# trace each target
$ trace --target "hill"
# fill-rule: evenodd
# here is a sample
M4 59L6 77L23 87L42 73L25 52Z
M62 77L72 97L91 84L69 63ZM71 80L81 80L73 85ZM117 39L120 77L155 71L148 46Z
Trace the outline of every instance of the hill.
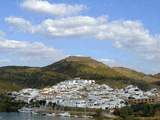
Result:
M1 90L2 92L2 88L1 85L8 86L8 89L11 90L13 89L13 86L17 86L15 88L19 89L20 88L32 87L33 88L39 88L52 85L69 78L67 75L63 75L63 74L52 71L47 70L43 70L42 68L22 67L14 66L8 66L6 67L1 67L0 70L0 84ZM5 89L6 89L6 87L2 87Z
M79 77L87 79L96 79L109 78L114 78L116 73L118 76L118 73L113 70L109 67L104 64L93 59L89 57L79 57L71 56L62 60L45 67L46 68L50 70L57 71L55 72L66 74L72 77Z
M64 80L73 78L78 77L86 79L92 79L96 80L97 83L102 84L107 84L113 87L123 87L129 84L134 84L138 86L143 89L146 89L151 87L159 82L159 79L153 76L145 75L144 73L136 72L136 71L125 68L112 68L100 62L89 57L81 57L71 56L64 59L50 65L43 67L31 67L23 66L21 67L17 66L13 66L1 67L0 70L0 91L16 90L23 88L29 87L36 88L40 88L53 85Z
M160 86L160 77L160 73L158 73L154 75L151 76L154 77L158 79L159 79L159 81L156 81L155 84L159 86Z
M160 73L156 73L158 74L153 75L154 77L160 79Z
M130 69L122 67L113 67L114 70L124 75L129 78L132 78L136 80L142 80L152 84L157 83L155 82L160 81L158 78L158 77L153 76L144 74L145 73L135 71L135 70Z
M71 56L48 66L46 66L47 69L55 71L61 73L66 74L72 77L80 77L86 79L92 79L96 80L96 82L100 83L104 84L102 83L108 84L113 87L122 87L129 84L133 84L137 85L143 89L148 87L152 85L149 83L151 83L155 81L158 81L158 79L149 76L144 74L145 73L140 73L133 70L131 70L127 68L112 68L108 66L89 57L81 57Z

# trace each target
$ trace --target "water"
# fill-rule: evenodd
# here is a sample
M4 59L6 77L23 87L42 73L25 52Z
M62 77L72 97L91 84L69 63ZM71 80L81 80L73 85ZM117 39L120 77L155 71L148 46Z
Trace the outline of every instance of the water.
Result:
M84 120L84 118L75 118L61 117L54 117L44 116L39 114L33 115L35 114L25 113L0 113L0 120Z

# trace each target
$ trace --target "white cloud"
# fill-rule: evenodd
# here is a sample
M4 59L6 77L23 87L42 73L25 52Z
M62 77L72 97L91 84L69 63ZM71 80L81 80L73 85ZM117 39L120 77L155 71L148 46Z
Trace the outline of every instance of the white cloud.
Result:
M80 16L70 17L58 19L47 19L43 21L40 24L36 25L32 25L29 21L24 19L25 18L15 17L12 16L10 17L5 18L5 21L9 24L18 29L18 30L25 31L32 33L38 33L53 37L59 37L76 36L81 36L96 35L99 30L99 26L105 24L106 20L102 17L94 18L87 16Z
M105 64L110 66L111 67L122 67L129 68L137 70L139 70L138 67L130 64L130 65L121 61L115 59L109 58L99 58L98 61L103 62Z
M102 58L97 60L100 61L107 65L111 66L112 67L118 66L122 66L122 65L113 59L107 58Z
M18 28L18 30L25 32L27 32L34 33L34 29L31 23L29 22L31 21L26 20L23 18L11 16L6 18L5 19L6 23L7 22L14 27Z
M65 57L65 56L62 51L56 49L51 47L48 47L42 43L38 42L32 42L22 41L12 40L8 40L4 38L3 40L1 37L0 42L0 50L1 54L6 56L7 55L12 61L12 59L16 59L16 61L21 61L22 63L26 63L26 65L43 65L48 63L48 64Z
M122 20L112 21L107 20L105 17L97 17L97 18L86 16L75 16L73 17L69 17L58 19L47 19L43 21L39 24L37 25L33 25L28 21L23 19L22 22L21 21L19 25L17 22L20 22L17 20L8 20L8 18L5 18L7 22L20 30L26 31L32 33L36 33L41 34L52 37L72 37L76 36L85 37L90 37L95 38L98 40L112 40L114 45L114 47L124 49L131 52L133 54L138 55L145 59L150 60L159 61L160 59L160 38L157 36L151 34L148 29L145 28L141 22L137 21ZM25 27L23 26L31 26L29 27ZM16 18L18 19L22 19L23 18ZM28 23L26 24L21 24L22 23Z
M83 5L74 4L76 5L65 4L53 3L51 3L46 0L23 0L22 4L21 2L21 7L31 11L34 11L40 13L44 13L56 16L62 16L75 15L79 13L85 9L87 7Z
M71 17L59 19L52 20L54 19L48 19L44 21L39 25L37 27L37 32L41 32L40 33L54 37L59 37L76 36L87 36L96 34L97 29L96 31L95 27L97 27L100 23L101 25L100 21L97 20L91 17L85 16L86 17L81 16L77 16L75 17Z

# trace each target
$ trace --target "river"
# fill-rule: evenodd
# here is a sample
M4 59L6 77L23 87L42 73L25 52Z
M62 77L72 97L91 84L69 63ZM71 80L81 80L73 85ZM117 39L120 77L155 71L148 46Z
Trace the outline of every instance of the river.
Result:
M7 113L3 112L5 113L0 113L0 120L83 120L86 118L77 118L63 117L54 117L46 116L38 114L23 113L15 113L17 112L11 113ZM89 120L88 118L87 120Z

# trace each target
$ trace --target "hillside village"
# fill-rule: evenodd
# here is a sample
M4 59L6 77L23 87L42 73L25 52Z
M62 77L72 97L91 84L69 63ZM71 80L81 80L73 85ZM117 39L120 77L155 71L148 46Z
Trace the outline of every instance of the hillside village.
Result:
M42 100L46 101L46 104L53 103L60 106L66 107L87 108L93 108L105 110L108 109L120 108L132 104L144 103L148 103L152 104L160 102L160 93L158 89L154 88L148 91L143 91L136 86L132 85L128 85L127 87L120 89L114 89L109 86L105 84L100 85L98 84L93 80L72 79L74 80L68 80L64 81L52 86L53 87L48 87L41 89L35 89L29 88L23 89L18 92L12 92L12 98L13 96L15 100L25 101L23 102L29 103L32 101L38 101Z

